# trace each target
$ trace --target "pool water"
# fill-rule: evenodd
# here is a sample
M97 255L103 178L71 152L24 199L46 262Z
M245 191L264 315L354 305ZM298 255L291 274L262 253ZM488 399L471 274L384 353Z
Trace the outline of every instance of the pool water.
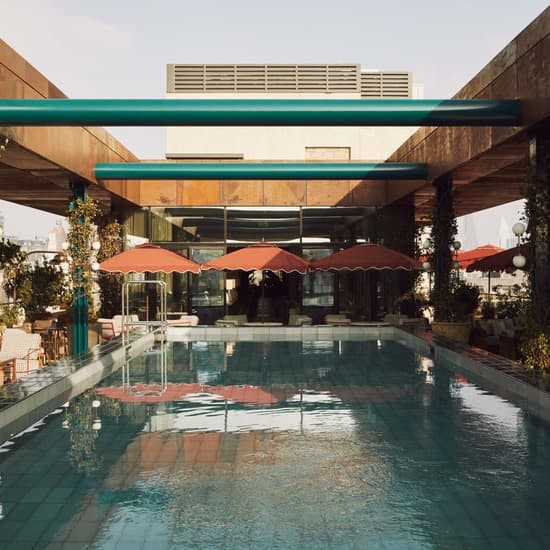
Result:
M332 342L177 342L167 345L166 373L158 349L151 350L23 435L0 448L0 548L129 548L133 549L192 548L262 549L317 548L452 548L550 548L550 431L508 402L477 387L463 377L392 341L340 341Z

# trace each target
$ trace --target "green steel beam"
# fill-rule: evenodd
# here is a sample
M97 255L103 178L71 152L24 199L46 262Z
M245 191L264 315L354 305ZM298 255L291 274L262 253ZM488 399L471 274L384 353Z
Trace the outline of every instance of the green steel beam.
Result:
M386 100L343 100L339 99L315 100L242 100L128 99L1 99L0 104L0 126L195 126L472 126L516 126L521 124L522 113L520 100L496 100L480 99L452 100Z
M335 179L425 179L427 175L427 165L419 163L232 163L101 163L95 165L95 177L101 180L133 179L146 180L186 179L205 180L226 179L247 180L320 179L324 180Z

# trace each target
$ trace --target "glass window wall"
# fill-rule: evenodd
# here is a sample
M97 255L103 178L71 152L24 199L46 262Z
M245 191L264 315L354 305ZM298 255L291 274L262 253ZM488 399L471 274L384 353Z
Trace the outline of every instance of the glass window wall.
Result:
M193 307L224 306L224 273L213 270L207 270L198 275L192 275L191 292L191 301ZM206 249L198 248L193 248L191 251L191 259L198 264L202 264L212 260L224 254L224 248L210 248Z
M212 242L223 243L225 239L224 207L195 208L179 207L171 207L169 208L151 208L152 218L152 241L157 242Z
M262 241L271 242L283 242L298 241L300 237L300 209L296 207L267 208L245 207L241 208L227 208L227 238L230 243L249 243Z
M334 305L335 274L331 272L315 271L303 276L303 283L302 302L303 306L314 306L329 307ZM335 251L331 248L303 248L303 258L310 262L326 257Z

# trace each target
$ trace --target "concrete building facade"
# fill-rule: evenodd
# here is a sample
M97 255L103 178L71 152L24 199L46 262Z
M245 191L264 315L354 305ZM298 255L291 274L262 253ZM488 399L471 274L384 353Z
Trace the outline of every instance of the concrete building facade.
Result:
M167 65L167 97L171 99L241 99L245 100L294 99L390 99L423 98L422 86L413 86L411 73L399 72L362 71L359 65ZM202 127L168 128L166 156L170 159L216 159L294 161L361 161L382 162L402 143L413 134L416 128L358 127L222 127Z

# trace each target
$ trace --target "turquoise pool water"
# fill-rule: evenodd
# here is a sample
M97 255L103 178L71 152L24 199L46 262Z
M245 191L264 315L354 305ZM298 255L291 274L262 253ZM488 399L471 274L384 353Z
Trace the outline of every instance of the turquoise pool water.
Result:
M335 342L179 342L167 345L167 380L155 349L46 419L44 423L0 448L0 548L113 548L119 549L206 548L249 549L328 548L469 548L550 548L550 431L516 407L393 341L339 341Z

